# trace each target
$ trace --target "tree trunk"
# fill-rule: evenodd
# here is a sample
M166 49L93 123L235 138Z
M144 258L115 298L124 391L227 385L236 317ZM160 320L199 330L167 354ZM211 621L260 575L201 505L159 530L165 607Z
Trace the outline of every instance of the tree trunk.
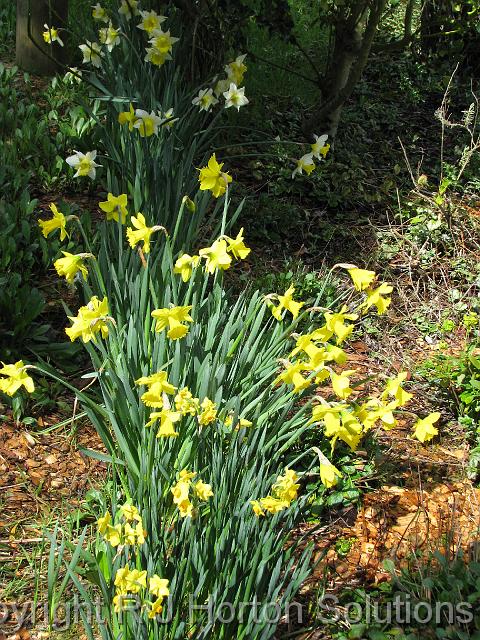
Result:
M61 47L56 41L50 45L45 42L42 35L45 30L44 24L57 29L65 27L68 13L68 0L17 0L16 43L16 64L25 71L41 75L53 75L66 60L66 54L65 47ZM65 44L66 32L62 30L59 35Z
M355 21L339 23L336 28L334 49L329 68L326 75L326 80L321 101L317 104L312 115L305 121L303 127L304 132L310 139L315 134L328 133L330 137L334 138L337 132L343 108L346 102L353 92L362 75L368 60L374 39L386 4L386 0L378 0L373 2L368 11L368 17L359 14Z

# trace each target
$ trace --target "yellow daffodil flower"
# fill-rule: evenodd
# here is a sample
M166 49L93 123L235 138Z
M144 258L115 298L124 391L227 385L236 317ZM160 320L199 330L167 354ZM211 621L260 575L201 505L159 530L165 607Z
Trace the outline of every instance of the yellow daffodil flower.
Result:
M105 55L100 44L96 42L92 42L87 40L85 44L79 45L79 49L80 49L83 55L82 63L89 63L98 68L101 66L102 58Z
M205 483L199 480L193 484L193 489L196 496L202 501L207 501L213 494L212 488L210 484Z
M243 63L246 57L246 53L238 56L233 62L231 62L225 66L225 71L228 77L228 81L235 83L237 86L242 84L245 72L247 71L247 66Z
M225 100L225 108L236 107L238 112L241 107L246 105L250 102L245 95L245 87L237 88L236 84L231 83L228 90L223 93Z
M169 327L167 335L170 339L175 340L182 338L188 333L188 326L184 323L193 322L193 318L189 314L189 312L192 308L192 306L177 306L173 307L153 310L151 314L156 320L155 332L160 332Z
M223 163L218 163L214 153L210 158L206 167L199 169L199 174L200 190L209 190L212 192L213 196L217 198L225 193L228 183L232 182L232 177L227 173L222 171Z
M334 393L341 399L347 399L350 394L354 391L350 386L350 377L356 370L348 370L340 373L342 374L337 374L333 371L330 372L330 377Z
M159 111L159 115L161 115L162 120L162 127L165 127L169 129L173 127L175 123L180 119L178 118L174 118L174 112L173 108L170 108L161 114Z
M420 442L424 443L432 439L436 435L438 435L438 429L432 425L440 419L441 415L439 412L433 412L427 416L423 419L418 419L414 426L414 437L417 438Z
M217 416L216 404L208 398L204 398L200 406L201 410L198 417L199 424L202 426L205 426L215 421Z
M377 289L366 289L367 298L361 306L365 313L373 306L376 306L378 314L382 314L385 313L391 302L391 297L385 297L392 293L393 287L388 283L382 283Z
M137 120L134 109L132 104L130 103L129 111L120 112L118 116L118 121L120 125L128 124L129 131L133 131L135 124Z
M77 273L81 273L85 281L87 278L88 270L84 262L85 257L90 257L93 255L88 253L74 254L65 251L61 251L64 257L58 259L54 262L54 266L59 276L65 276L68 283L72 284Z
M235 238L231 238L227 236L226 237L228 244L227 251L231 253L236 259L244 260L248 256L251 251L244 243L244 238L243 233L244 231L243 226Z
M384 399L390 396L394 396L397 402L397 406L402 407L410 401L413 397L413 395L404 390L401 384L406 381L409 372L401 372L394 378L390 378L387 380L385 388L380 397Z
M136 109L135 114L136 120L133 126L138 129L141 137L149 137L155 134L156 136L158 133L158 126L162 123L162 119L152 111L149 114L146 110Z
M199 254L200 258L205 258L205 270L212 274L217 270L225 270L229 268L232 260L230 255L228 254L227 243L225 239L218 239L209 247L200 249Z
M271 310L273 315L278 321L282 321L282 312L284 309L288 311L292 314L293 318L297 317L301 308L306 303L302 302L297 302L293 300L293 296L295 292L294 286L292 284L287 290L284 295L279 295L277 296L279 303L278 307L272 306Z
M2 366L0 369L0 376L5 376L4 378L0 378L0 391L1 391L11 397L23 386L29 394L34 392L35 386L33 380L26 372L27 366L20 360L13 364L6 364L2 362Z
M153 32L160 29L161 24L166 20L166 17L158 14L153 10L149 11L140 11L141 21L136 27L144 31L150 36Z
M173 497L173 501L179 510L180 515L182 518L189 517L193 517L193 505L189 499L190 483L190 477L186 476L182 477L180 473L180 478L176 485L171 490Z
M324 315L327 331L331 332L331 335L335 334L337 339L337 344L340 344L346 340L353 331L354 325L346 325L344 320L350 320L354 321L358 319L358 314L351 314L347 313L347 307L343 306L340 312L336 313L326 312Z
M305 369L304 363L299 362L294 363L288 363L285 370L274 380L273 385L275 385L281 382L294 385L293 392L298 393L309 387L311 382L302 375L302 373Z
M245 428L248 428L254 425L252 422L246 419L242 418L237 418L236 424L235 425L235 429L238 430ZM225 418L224 422L225 426L230 427L233 425L233 415L229 415Z
M116 526L108 525L106 527L106 531L104 535L105 540L113 547L116 548L121 544L123 532L123 529L121 524L114 525Z
M146 406L154 408L163 408L163 392L161 383L153 383L148 389L148 390L141 395L141 400Z
M347 269L348 272L353 282L354 286L357 291L363 291L369 287L375 279L376 275L374 271L362 269L356 267L352 267Z
M272 492L275 497L284 502L289 506L293 500L297 498L300 485L296 483L298 479L296 472L290 469L285 469L284 475L278 476L276 481L272 487Z
M163 610L163 598L159 598L154 601L150 606L149 610L148 611L148 619L152 619L156 618L156 616L161 614Z
M109 192L107 196L107 201L103 201L99 203L100 209L106 213L106 221L114 220L118 222L120 219L121 223L125 225L127 213L127 195L123 194L116 196Z
M163 227L159 226L148 227L144 215L139 211L135 216L131 216L131 223L135 229L131 227L127 227L126 234L128 241L132 249L139 243L143 241L143 252L147 254L150 253L150 247L151 235L156 231L163 229Z
M297 166L292 173L292 178L304 172L309 176L315 168L315 164L313 160L313 155L310 153L304 155L296 162Z
M153 37L149 41L152 46L154 50L161 54L168 54L172 52L173 46L179 39L170 35L170 31L163 32L160 28L153 33Z
M101 3L97 3L97 4L92 6L92 16L95 20L107 23L109 22L109 18L106 10L99 4Z
M342 473L330 462L320 462L320 478L322 483L326 488L330 488L334 487L338 483L338 479L342 477Z
M104 516L99 518L97 521L97 529L100 534L103 535L107 532L107 527L110 525L112 521L110 513L107 511Z
M96 296L93 296L88 304L80 308L76 317L68 317L72 322L72 326L65 329L66 334L68 335L72 342L80 337L86 343L95 339L96 334L100 332L103 338L107 337L109 330L107 322L112 320L109 315L108 302L105 296L101 302Z
M326 142L328 138L327 134L321 135L323 136L318 136L314 134L315 142L311 144L311 153L313 157L319 160L323 157L324 159L327 154L329 150L330 146Z
M73 168L77 170L73 177L85 177L87 176L94 180L96 174L96 168L102 166L96 163L95 161L97 154L96 150L84 154L81 152L74 150L74 154L66 158L66 162Z
M155 574L149 578L149 585L148 589L151 594L158 598L164 598L169 596L170 592L168 588L169 580L160 578L158 575Z
M252 500L254 501L250 501L254 514L258 517L263 516L265 516L265 513L261 506L260 501L256 500Z
M190 279L193 269L197 267L200 260L200 256L191 256L188 254L184 254L176 260L174 268L174 273L181 275L183 281L186 282Z
M261 509L273 514L279 513L289 506L285 501L278 498L271 496L267 496L259 500Z
M196 97L193 98L192 103L194 106L198 106L200 111L208 112L212 107L218 103L218 99L213 95L213 91L210 87L206 89L201 89Z
M190 415L194 416L198 412L200 407L200 403L198 398L194 398L190 390L186 386L177 393L174 399L175 409L180 412L183 416Z
M60 240L63 241L67 235L66 228L66 218L64 214L58 210L55 204L51 203L49 207L53 214L53 217L49 220L39 220L39 225L41 228L42 233L45 238L47 238L51 232L57 229L60 229Z
M180 434L174 430L174 424L181 419L181 413L172 411L169 409L163 409L159 412L154 412L150 414L150 419L146 426L150 426L160 419L160 426L156 436L157 438L168 437L176 437Z
M114 28L111 22L110 22L108 27L99 30L99 39L101 44L105 45L108 51L111 52L115 46L117 46L120 42L120 36L121 30Z
M125 503L119 507L119 511L121 516L128 522L134 521L141 522L141 517L137 507L129 503Z
M48 44L52 44L56 41L63 48L64 44L58 34L58 30L52 26L49 27L47 24L44 24L44 28L47 30L42 33L44 41Z
M166 60L170 60L172 55L159 51L153 47L148 47L146 50L146 55L144 60L151 63L155 66L159 67L163 65Z
M171 384L168 380L168 375L166 371L160 371L155 373L148 376L144 376L136 380L135 383L137 385L143 385L148 386L157 385L157 384L161 385L161 392L171 395L175 393L176 387Z

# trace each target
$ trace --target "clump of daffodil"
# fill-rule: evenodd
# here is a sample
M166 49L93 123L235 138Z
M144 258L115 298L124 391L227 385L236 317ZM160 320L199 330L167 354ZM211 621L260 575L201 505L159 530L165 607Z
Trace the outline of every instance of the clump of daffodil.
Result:
M418 419L414 426L414 431L413 436L423 443L424 443L432 439L436 435L438 435L438 429L434 425L440 419L441 415L439 412L434 412L422 419Z
M60 37L58 33L58 29L54 28L53 26L49 26L46 24L43 25L46 30L42 33L44 41L48 44L52 44L55 42L62 46L63 48L64 44Z
M156 31L160 30L161 25L167 18L158 14L153 10L150 11L140 11L141 21L137 26L137 28L143 30L149 35L150 35Z
M33 393L35 389L33 379L26 373L29 366L24 364L22 360L20 360L13 364L6 364L2 362L2 366L0 370L0 391L11 397L23 386L28 393Z
M135 216L131 216L131 223L135 229L131 227L127 227L126 234L128 241L132 249L139 243L143 241L143 252L147 254L150 252L150 244L151 236L155 231L164 230L164 227L157 225L148 228L144 215L139 211Z
M98 165L95 161L97 154L96 150L88 152L86 154L74 150L74 154L66 158L66 162L73 168L77 170L73 177L83 177L87 176L94 180L96 174L96 168L103 165Z
M256 516L265 516L265 512L273 514L280 512L287 508L291 505L292 501L296 499L298 495L298 490L300 486L297 482L298 478L297 474L292 469L285 469L284 475L278 476L276 481L273 485L271 494L259 500L254 500L250 502L253 510Z
M106 221L114 220L125 225L127 213L127 194L120 194L118 197L109 192L106 201L99 202L99 208L106 213Z
M63 241L67 235L66 226L67 219L65 215L58 210L57 206L53 203L48 206L52 212L53 216L50 220L39 220L38 222L44 237L47 238L49 235L51 233L57 229L60 229L60 240Z
M137 16L139 13L138 4L138 0L121 0L120 6L118 10L119 14L124 16L129 21L133 16Z
M99 30L99 39L101 44L105 45L108 51L111 52L115 46L117 46L120 42L120 36L121 30L114 28L111 21L108 26Z
M292 314L293 318L297 317L301 308L306 303L294 301L293 296L296 290L292 284L283 295L271 294L266 297L267 301L275 299L279 302L278 307L270 303L272 314L277 321L281 321L283 317L283 310L288 311Z
M193 322L193 318L188 314L193 307L191 306L173 306L168 308L157 309L151 312L152 317L156 319L155 332L161 332L168 327L167 336L174 341L183 338L188 332L189 328L186 323Z
M238 112L241 107L246 105L250 102L245 95L245 88L237 88L237 84L231 83L228 90L223 93L225 100L225 108L236 107Z
M138 109L135 112L135 120L133 127L138 129L141 137L149 137L153 135L158 133L158 127L162 122L162 118L157 115L152 110L149 114L146 110Z
M92 42L87 40L85 44L79 45L79 49L80 49L83 55L83 62L92 64L95 67L99 68L101 64L104 53L100 44L96 42Z
M199 169L199 174L200 190L209 190L212 192L213 196L217 198L225 193L228 184L232 181L232 177L227 172L223 172L222 169L224 163L218 163L214 153L210 158L206 167Z
M65 276L66 280L69 284L73 283L76 275L80 273L86 281L88 273L84 260L94 256L90 253L72 254L62 250L63 257L58 259L54 262L54 266L59 276Z
M192 103L194 106L198 106L200 111L204 111L208 112L212 107L218 103L218 99L213 95L213 89L209 88L204 89L200 89L198 95L193 98Z
M96 339L96 334L100 333L103 338L107 338L109 330L108 323L113 321L109 314L108 301L106 297L101 301L94 295L86 306L81 306L76 317L69 317L73 325L65 329L66 334L68 335L72 342L81 337L85 343Z
M109 21L109 17L107 12L106 9L101 6L100 3L95 4L97 5L92 5L92 17L97 21L108 23Z
M138 510L135 506L129 503L126 503L119 508L119 518L115 525L108 510L102 517L97 520L97 531L104 539L110 545L115 548L124 545L139 546L144 544L147 535L144 529L143 522Z
M194 482L194 478L197 476L196 472L192 472L185 468L179 474L177 483L172 487L171 492L173 496L173 502L177 507L182 518L188 517L192 518L195 514L194 503L192 503L192 498L205 503L213 494L211 485L204 483L200 478Z

